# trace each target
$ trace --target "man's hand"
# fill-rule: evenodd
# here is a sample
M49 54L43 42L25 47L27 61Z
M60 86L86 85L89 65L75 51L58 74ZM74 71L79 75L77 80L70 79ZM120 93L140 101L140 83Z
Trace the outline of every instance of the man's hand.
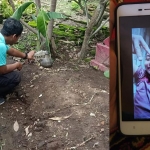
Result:
M10 72L16 70L16 69L20 71L22 69L22 65L24 65L20 62L17 62L15 63L2 66L0 66L0 74L5 74Z
M33 50L29 52L28 55L27 59L29 60L33 60L34 59L34 55L35 51L34 52Z
M22 68L23 64L21 62L17 62L14 64L18 67L16 69L20 71Z

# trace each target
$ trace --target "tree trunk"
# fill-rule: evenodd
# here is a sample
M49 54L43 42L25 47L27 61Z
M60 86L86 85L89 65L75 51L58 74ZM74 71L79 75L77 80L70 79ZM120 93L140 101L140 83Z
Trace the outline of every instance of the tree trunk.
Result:
M47 33L48 31L48 37L51 42L50 43L51 53L53 59L54 57L54 60L57 56L58 57L56 53L55 54L56 46L53 36L52 38L53 31L54 19L51 19L51 21L49 21L48 26ZM51 3L50 12L55 12L57 1L58 0L51 0Z
M39 10L41 7L41 1L39 0L35 0L36 8L37 6L36 12L36 16L38 14Z
M82 59L86 56L88 48L88 44L90 39L90 36L92 32L93 28L96 24L96 21L99 15L100 11L100 4L96 9L91 19L91 21L90 21L88 26L85 32L84 38L82 46L79 57L79 59Z
M53 34L52 30L53 32L53 27L54 21L52 18L48 25L48 36L50 41L52 37L52 32ZM51 3L50 12L55 12L57 1L58 0L51 0Z
M13 10L14 13L15 11L15 6L13 0L8 0L9 3Z

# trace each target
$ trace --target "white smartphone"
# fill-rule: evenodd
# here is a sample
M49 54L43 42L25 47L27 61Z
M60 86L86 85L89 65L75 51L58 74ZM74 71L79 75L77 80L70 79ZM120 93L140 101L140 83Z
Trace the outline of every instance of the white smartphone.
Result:
M118 79L118 85L119 113L120 129L123 134L128 135L150 135L150 3L135 3L133 4L123 4L117 7L116 12L116 31L117 45Z

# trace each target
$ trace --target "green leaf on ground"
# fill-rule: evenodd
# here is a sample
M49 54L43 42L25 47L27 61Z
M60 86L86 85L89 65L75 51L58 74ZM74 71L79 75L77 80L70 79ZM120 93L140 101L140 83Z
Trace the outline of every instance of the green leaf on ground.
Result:
M104 76L108 78L109 78L110 74L109 75L109 70L108 70L104 72Z

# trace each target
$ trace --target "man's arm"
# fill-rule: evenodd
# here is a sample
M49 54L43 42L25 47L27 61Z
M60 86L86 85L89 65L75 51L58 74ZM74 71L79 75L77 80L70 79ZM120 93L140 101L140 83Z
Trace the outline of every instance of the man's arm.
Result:
M13 64L3 65L5 66L0 66L0 74L5 74L10 72L16 69L21 70L22 68L22 64L19 62L17 62Z
M15 62L17 63L11 64L0 66L0 74L5 74L15 70L15 69L20 70L22 69L22 64L19 62ZM18 50L13 48L9 48L9 50L7 52L8 55L17 57L24 58L26 57L26 54ZM30 51L27 56L27 59L33 59L34 53L34 51Z
M20 51L13 48L10 48L7 52L8 55L22 58L25 58L26 54Z
M16 49L12 48L10 48L7 52L8 55L17 57L24 58L26 57L26 53L24 53ZM28 60L33 59L34 55L34 51L33 50L31 51L27 54L27 59L30 59Z

